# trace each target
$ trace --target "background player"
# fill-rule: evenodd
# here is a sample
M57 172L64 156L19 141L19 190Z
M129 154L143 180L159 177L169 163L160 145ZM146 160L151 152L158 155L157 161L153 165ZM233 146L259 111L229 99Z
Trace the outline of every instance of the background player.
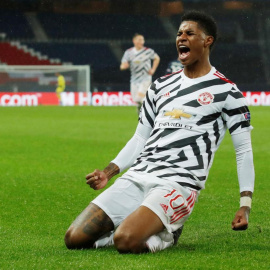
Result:
M130 82L131 82L130 88L133 101L137 103L138 113L139 113L142 103L148 88L152 81L152 76L155 72L159 64L160 60L159 56L153 51L155 50L145 47L144 46L145 40L143 35L137 33L133 36L133 40L134 47L130 48L131 49L126 50L121 61L120 70L125 70L130 68L131 74L131 78ZM151 60L153 60L153 64L151 67Z
M247 229L252 197L254 186L254 175L253 158L250 134L252 127L250 123L250 115L245 99L234 83L227 79L210 64L209 57L210 51L217 38L217 30L215 21L209 16L200 12L191 12L183 15L181 24L176 39L176 46L180 61L184 65L184 69L176 73L162 77L155 81L148 90L141 110L139 123L135 134L118 155L103 171L96 170L86 176L87 182L93 189L103 189L111 177L131 166L131 168L109 188L99 195L78 217L70 227L66 234L65 240L68 248L87 248L100 247L114 244L119 252L141 253L149 251L153 252L167 248L175 244L185 222L192 212L196 198L204 187L216 152L228 129L231 135L236 153L238 176L240 191L240 207L232 222L232 230L243 230ZM216 179L221 183L227 179Z
M61 104L62 106L61 97L61 91L62 93L65 89L65 80L64 76L57 72L57 73L54 74L57 76L57 83L56 94L58 98L60 106Z

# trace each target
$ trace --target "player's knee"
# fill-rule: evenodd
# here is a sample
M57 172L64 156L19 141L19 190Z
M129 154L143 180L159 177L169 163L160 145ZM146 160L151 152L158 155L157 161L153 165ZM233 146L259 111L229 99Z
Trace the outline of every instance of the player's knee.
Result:
M74 249L76 248L76 244L78 244L77 238L73 228L69 228L66 233L64 238L65 244L68 249Z
M119 253L140 253L142 244L140 240L141 239L136 238L134 234L127 232L116 232L114 236L114 244Z
M65 244L68 249L76 249L89 248L93 247L93 242L88 240L87 242L84 236L79 231L72 227L70 228L69 228L65 235L64 242L65 240Z

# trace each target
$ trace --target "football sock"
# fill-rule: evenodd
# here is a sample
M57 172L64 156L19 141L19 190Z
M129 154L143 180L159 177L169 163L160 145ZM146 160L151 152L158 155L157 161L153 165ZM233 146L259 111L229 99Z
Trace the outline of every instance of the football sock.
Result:
M113 236L114 238L114 231L110 231L112 232L107 233L97 240L94 244L94 248L106 247L114 245Z
M155 252L163 250L169 247L173 246L174 242L173 235L174 234L167 232L164 231L156 235L151 236L146 242L146 246L147 246L150 252L155 253Z

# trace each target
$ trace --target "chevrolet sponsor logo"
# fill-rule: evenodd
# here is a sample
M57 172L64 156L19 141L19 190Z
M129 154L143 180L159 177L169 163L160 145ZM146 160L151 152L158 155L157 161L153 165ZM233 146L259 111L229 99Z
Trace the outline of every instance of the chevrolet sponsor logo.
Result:
M189 114L184 112L183 110L179 109L173 109L172 111L168 111L164 113L164 116L171 116L171 118L177 119L181 119L181 117L190 118L193 116Z

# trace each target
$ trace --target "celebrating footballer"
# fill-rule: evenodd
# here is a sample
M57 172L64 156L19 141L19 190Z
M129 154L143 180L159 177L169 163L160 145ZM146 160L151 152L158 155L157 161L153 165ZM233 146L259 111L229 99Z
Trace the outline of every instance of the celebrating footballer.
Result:
M196 11L191 11L183 15L176 39L176 46L179 59L184 67L179 71L158 79L149 87L141 109L138 126L133 136L110 164L104 170L96 170L86 176L86 183L95 190L103 189L113 176L127 169L129 169L112 185L93 200L71 225L65 235L65 242L68 249L95 248L113 245L121 253L133 253L156 252L170 247L176 244L185 223L191 214L201 190L205 188L205 184L216 152L224 137L228 128L235 148L240 194L240 205L231 224L233 230L247 230L255 178L251 140L250 113L244 97L235 84L228 79L212 66L209 59L210 53L217 39L217 27L214 19L206 14Z

